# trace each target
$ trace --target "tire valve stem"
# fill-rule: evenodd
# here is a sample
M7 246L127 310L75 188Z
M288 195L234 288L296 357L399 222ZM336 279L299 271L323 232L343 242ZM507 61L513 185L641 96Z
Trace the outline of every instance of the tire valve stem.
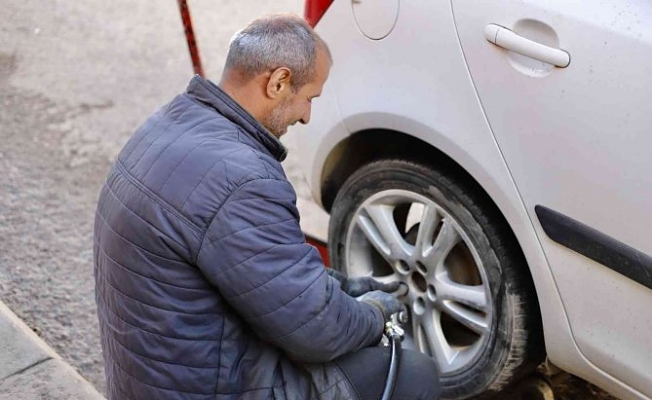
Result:
M403 282L400 282L399 287L394 293L397 297L399 297L407 295L409 288L407 284Z

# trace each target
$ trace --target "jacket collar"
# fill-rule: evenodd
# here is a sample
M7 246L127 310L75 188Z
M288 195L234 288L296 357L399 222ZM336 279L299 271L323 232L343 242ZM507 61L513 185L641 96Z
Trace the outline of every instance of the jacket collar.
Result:
M286 158L288 152L285 146L274 136L259 122L219 87L212 82L196 74L190 82L186 92L197 100L209 105L219 112L223 116L239 126L248 134L266 149L280 162Z

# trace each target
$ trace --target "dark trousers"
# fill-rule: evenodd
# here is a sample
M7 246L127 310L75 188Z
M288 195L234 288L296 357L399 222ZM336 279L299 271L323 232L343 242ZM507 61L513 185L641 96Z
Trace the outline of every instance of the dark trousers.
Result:
M333 360L341 369L357 392L359 400L380 400L388 373L391 351L389 347L369 347ZM397 380L392 399L397 400L433 400L438 399L441 392L436 364L431 358L413 350L403 349L401 357Z

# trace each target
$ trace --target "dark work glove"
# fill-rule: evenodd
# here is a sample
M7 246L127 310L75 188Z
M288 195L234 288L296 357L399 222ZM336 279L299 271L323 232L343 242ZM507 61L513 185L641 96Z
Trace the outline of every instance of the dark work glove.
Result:
M386 284L378 281L370 277L351 278L347 278L346 275L339 271L329 268L327 271L329 275L338 280L341 284L341 288L344 292L353 297L357 297L369 292L378 290L389 293L398 290L400 283L398 282L394 282Z
M357 298L359 301L367 303L378 308L382 312L385 322L389 321L391 315L406 310L405 306L391 294L380 291L370 291Z

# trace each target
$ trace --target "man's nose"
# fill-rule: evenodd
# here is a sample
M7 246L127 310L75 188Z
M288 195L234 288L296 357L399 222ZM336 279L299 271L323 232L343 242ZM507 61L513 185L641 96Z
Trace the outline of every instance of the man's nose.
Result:
M308 108L301 119L300 122L305 125L309 123L311 116L311 108Z

